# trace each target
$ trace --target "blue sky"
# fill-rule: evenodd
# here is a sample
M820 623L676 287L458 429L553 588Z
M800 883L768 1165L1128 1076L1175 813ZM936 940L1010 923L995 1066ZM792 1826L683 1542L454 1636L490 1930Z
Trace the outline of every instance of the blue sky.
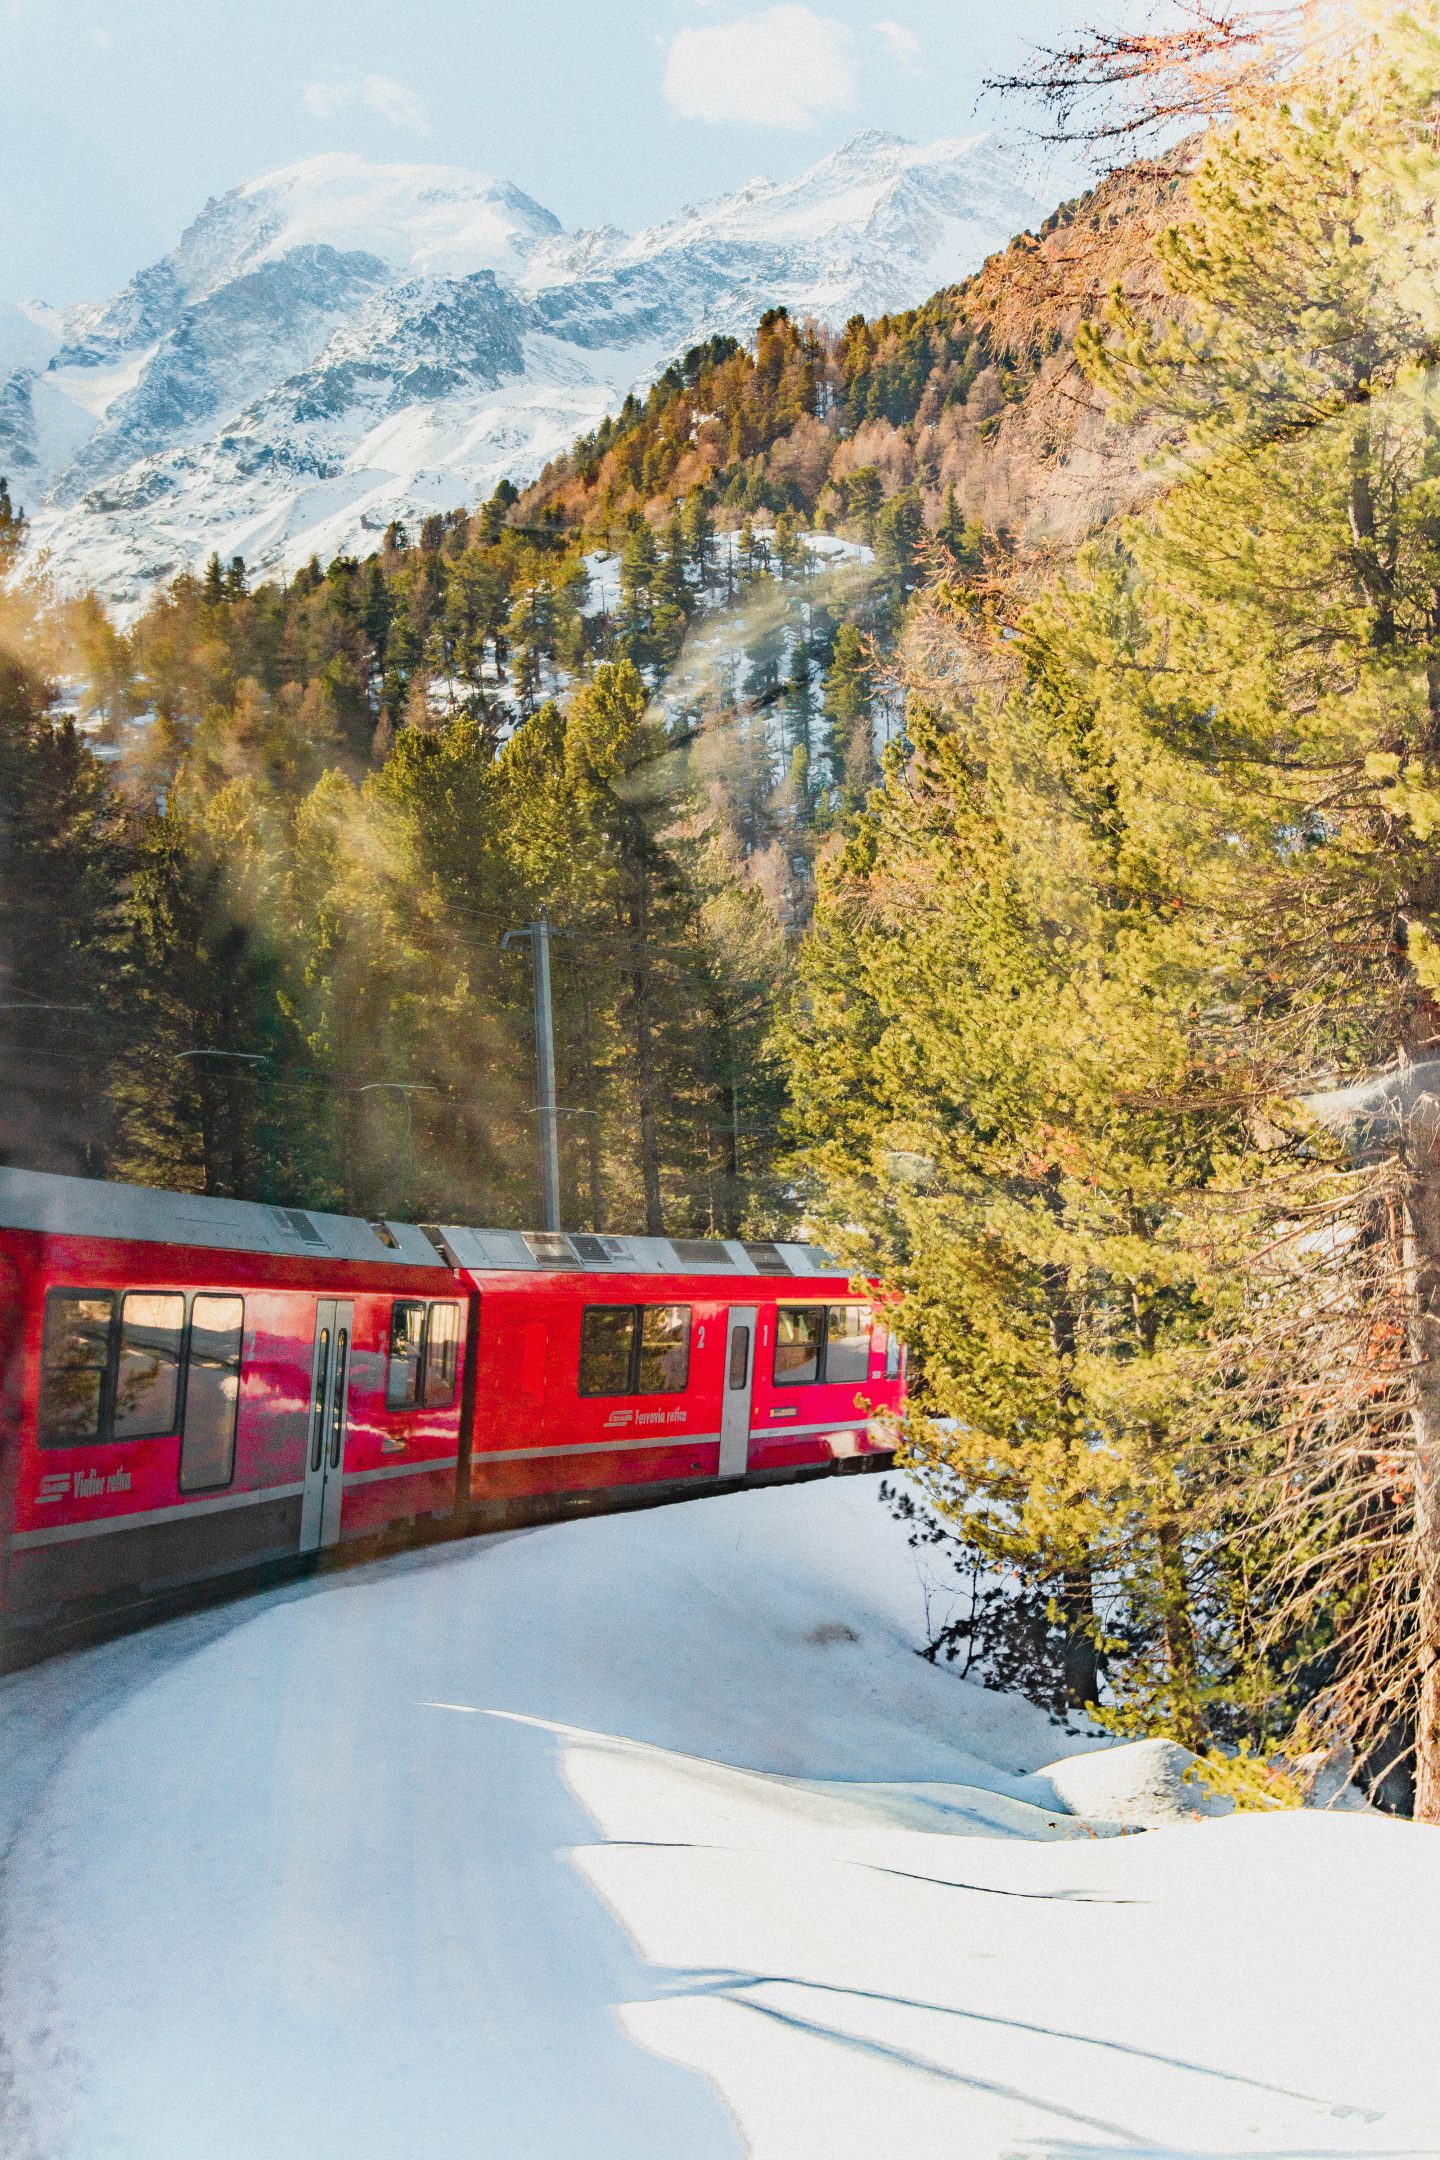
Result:
M0 201L0 297L101 298L167 249L206 199L262 172L326 150L468 166L508 176L571 225L614 222L630 229L758 174L793 175L861 127L875 126L920 139L1024 122L980 94L985 74L1020 64L1027 49L1116 11L1071 0L815 0L815 6L724 0L137 0L0 0Z

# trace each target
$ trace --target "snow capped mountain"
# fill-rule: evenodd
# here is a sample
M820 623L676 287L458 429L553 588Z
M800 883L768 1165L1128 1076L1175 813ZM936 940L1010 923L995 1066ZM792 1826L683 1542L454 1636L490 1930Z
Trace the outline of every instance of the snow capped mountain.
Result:
M506 182L453 168L372 164L351 155L322 156L254 181L207 205L167 257L142 271L108 303L64 311L0 306L0 462L62 589L92 586L123 608L136 606L152 584L219 551L267 571L374 545L386 524L483 498L503 476L522 484L688 345L717 332L748 337L762 311L776 304L833 323L911 305L971 270L1049 207L1028 188L1018 156L987 135L921 146L867 132L789 183L761 180L631 237L613 228L567 233L552 214Z
M27 368L39 369L47 365L62 341L62 332L48 312L35 303L26 308L0 302L0 375L7 379L16 370Z

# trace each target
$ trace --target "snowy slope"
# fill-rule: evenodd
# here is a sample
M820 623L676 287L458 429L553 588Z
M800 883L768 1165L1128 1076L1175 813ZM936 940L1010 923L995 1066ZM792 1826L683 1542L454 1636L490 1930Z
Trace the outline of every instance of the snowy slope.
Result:
M0 310L0 463L32 514L35 541L61 587L93 586L126 607L158 580L219 550L268 569L375 545L386 524L483 498L503 476L521 483L692 342L718 331L747 337L767 306L832 321L912 304L970 269L1050 207L1032 192L1017 154L985 135L920 146L865 133L790 184L763 181L631 237L611 228L566 234L552 214L503 181L446 167L372 165L349 154L322 157L261 178L206 206L173 250L105 304L54 314Z
M1237 1817L1100 1840L1060 1810L1040 1765L1075 1744L1029 1706L975 1688L918 1660L924 1566L865 1479L748 1494L407 1556L199 1616L10 1680L0 1690L8 1853L0 1973L0 2152L21 2160L719 2160L749 2152L764 2160L1071 2160L1120 2152L1181 2159L1440 2154L1440 2052L1433 2047L1433 1923L1440 1891L1440 1836L1366 1815Z

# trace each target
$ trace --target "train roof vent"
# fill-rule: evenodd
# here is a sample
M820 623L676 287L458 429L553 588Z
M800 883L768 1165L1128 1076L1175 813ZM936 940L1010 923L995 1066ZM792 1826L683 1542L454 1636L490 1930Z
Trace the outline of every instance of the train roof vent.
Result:
M446 1265L452 1268L459 1268L461 1263L449 1242L440 1228L433 1224L421 1224L419 1227Z
M725 1243L717 1240L685 1239L670 1239L670 1246L678 1261L684 1265L702 1267L714 1266L731 1267L733 1263Z
M376 1238L388 1251L399 1251L399 1241L386 1222L382 1220L374 1220L369 1223L369 1227Z
M587 1266L607 1266L627 1258L625 1241L617 1237L586 1233L571 1233L568 1241L581 1262Z
M788 1261L778 1245L771 1241L745 1242L744 1249L751 1259L757 1271L763 1274L788 1274L792 1272Z
M576 1268L579 1262L569 1239L560 1232L522 1233L525 1245L537 1263L544 1267Z
M272 1208L270 1212L272 1219L282 1232L309 1246L323 1248L327 1241L309 1216L303 1210L292 1208Z

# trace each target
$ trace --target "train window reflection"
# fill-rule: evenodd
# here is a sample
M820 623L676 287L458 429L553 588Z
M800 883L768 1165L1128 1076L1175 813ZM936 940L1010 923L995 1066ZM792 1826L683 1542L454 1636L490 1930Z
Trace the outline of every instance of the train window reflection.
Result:
M824 1308L817 1305L778 1307L773 1370L776 1385L796 1385L816 1382L820 1379L824 1332Z
M789 1386L805 1384L855 1385L868 1378L871 1321L868 1307L848 1304L825 1307L809 1305L778 1308L773 1373L774 1384Z
M175 1433L178 1424L179 1384L185 1313L183 1294L129 1293L123 1297L113 1427L113 1437L118 1440L161 1437Z
M75 1290L51 1291L46 1300L38 1426L40 1445L54 1447L87 1443L98 1438L104 1416L114 1304L110 1293Z
M582 1317L579 1393L583 1396L682 1392L687 1387L691 1308L683 1305L650 1306L589 1306Z
M420 1379L426 1307L423 1301L396 1300L392 1306L387 1374L386 1403L389 1409L404 1409L416 1407L420 1400Z
M623 1394L630 1391L630 1373L637 1309L630 1306L602 1306L587 1307L583 1313L579 1381L579 1394L586 1396Z
M690 1309L679 1304L643 1307L637 1370L633 1391L644 1394L684 1391L688 1375Z
M457 1377L460 1333L460 1308L457 1304L437 1303L430 1306L427 1329L424 1368L423 1399L427 1407L447 1407L454 1398Z
M863 1383L868 1377L870 1341L870 1318L868 1310L860 1305L832 1305L827 1311L824 1375L826 1383L834 1385Z
M733 1391L743 1389L749 1377L749 1365L751 1330L747 1325L736 1325L732 1330L728 1375L728 1388Z
M227 1486L233 1479L243 1333L243 1301L237 1297L201 1294L193 1300L179 1484L184 1492Z

